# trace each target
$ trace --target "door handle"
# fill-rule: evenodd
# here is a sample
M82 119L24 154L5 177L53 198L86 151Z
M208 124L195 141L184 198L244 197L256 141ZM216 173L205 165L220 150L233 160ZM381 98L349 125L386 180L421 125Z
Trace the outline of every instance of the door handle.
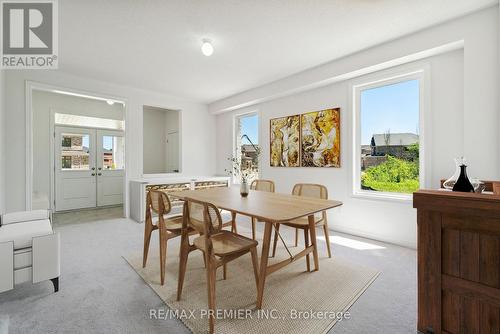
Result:
M95 167L90 168L93 170L95 170Z
M91 176L95 176L97 174L93 173L92 172Z
M103 174L101 173L96 174L99 176L100 176Z
M101 170L103 168L99 167L98 166L98 170Z

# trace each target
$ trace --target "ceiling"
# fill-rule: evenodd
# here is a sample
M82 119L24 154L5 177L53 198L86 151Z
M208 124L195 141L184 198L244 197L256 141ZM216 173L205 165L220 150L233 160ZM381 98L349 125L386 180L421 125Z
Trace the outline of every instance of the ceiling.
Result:
M498 0L315 0L215 0L209 1L197 0L142 1L132 0L59 0L59 68L63 71L92 78L193 99L200 102L209 103L276 80L352 53L497 3ZM216 52L210 57L203 56L200 50L202 38L211 38Z

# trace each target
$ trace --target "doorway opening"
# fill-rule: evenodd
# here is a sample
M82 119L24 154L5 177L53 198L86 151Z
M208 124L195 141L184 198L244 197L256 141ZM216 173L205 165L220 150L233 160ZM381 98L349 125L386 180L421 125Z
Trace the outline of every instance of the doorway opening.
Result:
M124 216L125 182L126 178L125 115L125 103L117 100L51 89L43 89L32 88L30 93L32 116L32 186L31 209L50 209L55 213L83 210L87 211L100 208L115 207L111 212L121 212L116 218Z

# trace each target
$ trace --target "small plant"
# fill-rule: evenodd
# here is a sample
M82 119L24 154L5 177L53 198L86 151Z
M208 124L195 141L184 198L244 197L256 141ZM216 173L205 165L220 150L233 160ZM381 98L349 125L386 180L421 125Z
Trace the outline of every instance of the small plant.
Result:
M253 170L250 168L243 168L241 158L240 158L232 156L226 159L231 162L231 169L225 169L225 172L234 177L234 178L238 178L241 182L248 182L249 180L254 178L257 173Z
M247 183L254 179L258 177L258 169L253 168L250 166L244 166L242 161L241 156L236 156L232 155L226 159L231 163L231 169L225 169L225 172L234 177L238 179L243 183L243 182ZM255 147L256 151L256 160L259 161L260 153L260 148Z

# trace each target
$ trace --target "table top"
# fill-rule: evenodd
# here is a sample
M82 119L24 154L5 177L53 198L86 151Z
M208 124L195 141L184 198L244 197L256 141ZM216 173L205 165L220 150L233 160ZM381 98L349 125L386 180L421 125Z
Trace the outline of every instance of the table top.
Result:
M178 198L182 200L188 198L211 203L219 208L259 219L264 221L281 222L289 221L340 206L344 203L334 200L325 200L308 197L252 190L247 197L241 197L238 187L222 187L220 188L215 188L196 190L191 190L181 191L169 194L170 196Z

